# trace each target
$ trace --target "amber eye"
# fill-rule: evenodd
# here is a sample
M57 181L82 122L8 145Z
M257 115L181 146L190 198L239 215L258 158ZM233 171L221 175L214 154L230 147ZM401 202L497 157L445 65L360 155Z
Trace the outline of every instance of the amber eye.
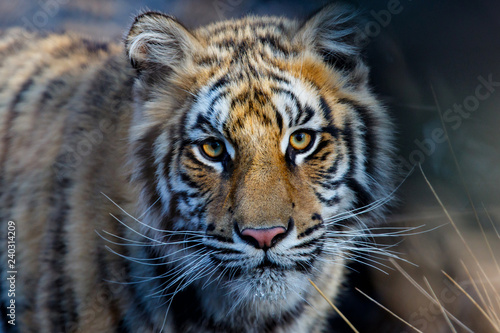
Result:
M224 156L225 148L224 144L220 141L216 140L207 140L201 144L201 149L205 156L213 160L218 160L222 158Z
M292 148L298 151L302 151L310 147L312 140L312 135L309 133L305 131L300 131L293 133L290 137L289 141Z

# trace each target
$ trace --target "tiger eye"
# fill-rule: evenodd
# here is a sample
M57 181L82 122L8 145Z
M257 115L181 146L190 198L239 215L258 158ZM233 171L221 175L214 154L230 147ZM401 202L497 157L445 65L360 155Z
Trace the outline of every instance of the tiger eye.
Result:
M213 141L207 141L202 144L202 150L207 157L214 160L218 159L222 157L225 149L224 150L224 145L222 142L215 140L211 140Z
M296 132L291 135L289 141L292 148L299 151L304 150L309 147L310 144L312 140L312 136L308 133L303 131L298 131L300 132Z

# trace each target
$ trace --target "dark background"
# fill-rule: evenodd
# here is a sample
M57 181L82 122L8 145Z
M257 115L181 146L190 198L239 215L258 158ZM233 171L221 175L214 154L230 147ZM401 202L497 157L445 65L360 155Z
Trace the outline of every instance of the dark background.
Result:
M372 69L371 78L374 89L386 104L397 125L398 160L410 163L419 162L473 251L487 272L491 271L494 261L490 253L498 253L500 240L494 226L499 224L500 214L500 1L422 0L364 0L357 3L364 11L366 20L361 30L368 36L366 42L367 61ZM50 31L70 30L102 39L119 39L128 27L134 15L145 9L159 10L175 16L187 26L193 28L218 20L252 14L279 15L304 19L330 1L202 0L175 1L159 0L146 1L122 0L111 1L95 0L66 0L14 1L0 0L0 28L23 26L31 30ZM398 192L399 202L390 220L394 225L424 226L424 230L443 225L440 229L424 234L427 243L430 238L434 243L430 246L417 245L406 253L416 261L425 256L431 259L443 256L442 243L450 243L449 248L458 248L447 253L443 265L449 264L448 260L472 260L437 202L418 169L403 184ZM474 106L469 116L457 119L456 113L451 113L454 104L461 105L474 102L474 95L481 79L499 82L489 96ZM432 140L432 133L443 128L438 111L439 107L443 113L455 116L453 121L445 122L450 141L438 143ZM478 219L482 224L494 250L487 249L483 236L479 234ZM436 264L431 273L419 271L417 275L432 275L444 268ZM398 170L404 177L409 168L404 162ZM429 264L418 262L423 271ZM492 277L500 275L493 270ZM475 218L474 207L479 217Z

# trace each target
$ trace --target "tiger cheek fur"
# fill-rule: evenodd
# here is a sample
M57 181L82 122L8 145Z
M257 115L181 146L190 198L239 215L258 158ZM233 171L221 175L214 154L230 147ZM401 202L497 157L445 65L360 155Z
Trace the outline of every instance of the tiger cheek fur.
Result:
M303 23L276 17L250 17L216 23L190 31L170 16L154 12L141 13L135 20L125 40L126 59L117 45L98 44L65 35L33 36L31 49L23 54L39 61L37 42L48 47L50 56L44 64L23 60L23 73L33 72L36 79L12 80L5 84L16 94L0 107L2 124L2 154L0 176L1 216L18 221L27 241L20 256L30 277L19 280L26 290L20 299L19 315L27 331L46 332L76 330L107 332L321 332L327 329L332 309L308 282L312 279L332 301L336 299L345 276L346 259L370 226L384 216L384 206L393 191L392 170L392 125L385 111L368 87L368 69L362 59L357 41L356 14L351 8L331 4ZM16 169L19 164L26 164L22 152L37 146L39 140L52 148L35 167L44 177L35 190L20 182L27 176L35 179L38 171ZM45 108L53 113L44 114L59 131L53 143L50 134L38 128L32 142L22 136L23 120ZM82 163L62 164L103 120L109 125L101 143L92 141L95 149ZM17 41L7 39L0 47L8 64L17 61L10 47ZM28 213L41 194L46 203L34 218ZM2 78L11 78L16 66L1 67ZM96 309L95 294L106 292L109 297ZM29 205L18 202L13 210L9 204L19 192ZM62 79L52 72L61 65ZM53 172L62 169L64 178Z

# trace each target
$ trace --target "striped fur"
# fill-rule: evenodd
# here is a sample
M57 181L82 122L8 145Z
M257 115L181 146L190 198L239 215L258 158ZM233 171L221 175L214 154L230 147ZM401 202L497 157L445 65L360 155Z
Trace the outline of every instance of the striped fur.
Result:
M368 71L357 48L356 15L351 9L333 5L325 8L305 23L272 17L252 17L216 23L190 32L172 17L150 11L137 17L125 40L125 53L119 45L95 42L71 35L35 35L19 30L5 31L0 42L0 199L1 247L6 248L5 225L10 219L17 223L18 290L16 297L18 325L10 332L323 332L327 325L330 308L308 283L311 278L333 301L345 276L345 265L360 237L384 215L383 204L392 192L391 125L386 113L368 87ZM260 249L243 231L273 228L285 230L270 248ZM295 150L289 143L290 136L303 130L313 137L306 151ZM208 140L225 146L221 160L210 160L200 148ZM1 302L6 303L6 276L2 274ZM2 251L2 266L7 255Z

